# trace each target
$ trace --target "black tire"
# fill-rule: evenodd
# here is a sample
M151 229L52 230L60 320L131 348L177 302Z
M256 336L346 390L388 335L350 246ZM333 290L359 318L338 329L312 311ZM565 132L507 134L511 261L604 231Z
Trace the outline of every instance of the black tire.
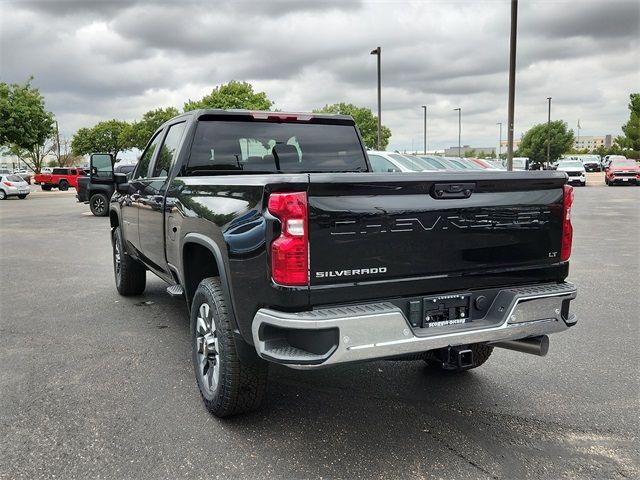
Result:
M114 272L116 287L119 293L124 296L134 296L142 294L146 286L146 269L143 265L126 253L120 227L116 227L113 232L112 237Z
M226 301L219 278L202 279L195 293L192 304L191 319L192 360L197 383L205 406L214 415L221 418L256 410L262 403L266 390L268 370L268 364L257 357L249 363L241 360L237 354L233 329L227 310Z
M586 186L586 182L581 182L581 186L584 187Z
M607 181L607 183L606 183L609 187L613 187L615 184L615 182Z
M92 214L100 217L107 216L109 212L109 201L106 195L102 193L96 193L91 196L89 203Z
M22 195L18 195L19 200L20 199L24 199L27 198L27 194L20 194Z
M1 189L0 190L0 200L5 200L7 197L7 195L5 191Z
M473 359L474 363L472 367L458 368L453 368L447 367L446 369L443 365L446 359L444 359L442 355L446 355L446 349L439 350L428 352L426 357L424 360L429 367L440 370L450 372L459 372L479 367L487 361L491 355L494 347L484 344L477 343L469 345L467 348L473 351Z
M52 186L50 185L41 185L41 189L44 191L50 191L52 190Z
M61 180L58 185L58 189L61 191L67 191L69 187L69 183L65 180Z

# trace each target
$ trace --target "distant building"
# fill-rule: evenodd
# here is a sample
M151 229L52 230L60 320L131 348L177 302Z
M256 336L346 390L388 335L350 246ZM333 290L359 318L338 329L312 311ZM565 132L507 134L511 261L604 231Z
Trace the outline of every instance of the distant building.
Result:
M594 150L600 147L609 148L611 147L613 142L612 135L607 134L602 136L585 136L575 137L573 149L578 150ZM514 150L516 150L520 147L521 140L514 139L513 143L514 145ZM502 147L502 153L506 153L507 141L503 140L501 143Z
M584 136L576 137L574 143L573 148L577 150L584 150L582 149L594 150L600 147L609 148L612 146L612 136L609 134L602 136Z
M464 157L466 153L471 152L475 152L475 155L483 154L486 155L495 155L496 151L495 147L472 147L468 145L465 145L460 148L460 154L457 146L451 147L444 150L444 155L454 157L460 156Z
M508 145L508 141L504 139L501 143L502 149L502 153L506 154ZM514 138L513 143L513 147L514 151L518 149L520 145L521 141Z

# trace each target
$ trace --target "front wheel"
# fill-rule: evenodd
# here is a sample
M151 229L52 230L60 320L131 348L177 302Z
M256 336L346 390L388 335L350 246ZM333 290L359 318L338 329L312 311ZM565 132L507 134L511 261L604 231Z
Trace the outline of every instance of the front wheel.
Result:
M20 199L24 199L27 198L27 194L22 194L18 195L19 200Z
M0 200L5 200L7 197L7 195L5 191L0 189Z
M90 209L93 215L101 217L108 215L108 200L106 196L102 193L97 193L92 195L90 199Z
M45 184L41 185L41 189L44 191L50 191L52 190L52 186L50 185L43 185Z
M69 183L65 180L61 180L58 185L58 189L61 191L67 191L69 187Z
M139 295L145 290L146 284L146 270L143 265L126 253L120 227L116 227L113 232L112 240L113 248L113 259L116 287L119 293L124 296L132 296Z
M266 391L268 367L266 362L256 357L251 363L241 360L237 354L234 335L227 308L226 301L219 278L202 279L195 293L191 308L192 359L198 387L206 408L217 417L226 417L255 410L260 406Z

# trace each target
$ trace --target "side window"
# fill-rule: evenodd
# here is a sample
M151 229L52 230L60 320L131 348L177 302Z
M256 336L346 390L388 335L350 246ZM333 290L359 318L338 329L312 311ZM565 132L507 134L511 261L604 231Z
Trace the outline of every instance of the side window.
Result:
M185 121L177 124L170 126L162 146L159 152L155 165L154 165L152 177L157 178L166 177L168 176L185 127Z
M134 179L144 178L148 178L148 172L151 160L157 147L162 137L161 134L163 132L158 132L140 158L137 167L133 176Z
M368 155L374 173L375 172L398 172L401 171L390 162L386 159L380 156L376 155Z

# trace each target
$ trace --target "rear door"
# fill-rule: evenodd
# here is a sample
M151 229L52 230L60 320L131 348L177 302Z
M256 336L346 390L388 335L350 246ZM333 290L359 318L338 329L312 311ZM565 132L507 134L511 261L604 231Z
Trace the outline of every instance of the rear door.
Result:
M165 253L164 202L169 176L175 161L175 157L181 143L186 123L183 121L167 126L166 133L149 170L149 178L139 179L140 194L139 201L139 230L141 251L150 263L161 271L167 271L167 266Z
M309 214L311 302L322 303L322 298L353 300L360 296L423 294L429 291L449 291L453 289L540 281L545 276L562 276L563 267L558 271L561 245L563 185L566 179L562 173L473 172L469 171L404 174L333 175L311 174L308 194ZM325 294L337 287L333 295Z

